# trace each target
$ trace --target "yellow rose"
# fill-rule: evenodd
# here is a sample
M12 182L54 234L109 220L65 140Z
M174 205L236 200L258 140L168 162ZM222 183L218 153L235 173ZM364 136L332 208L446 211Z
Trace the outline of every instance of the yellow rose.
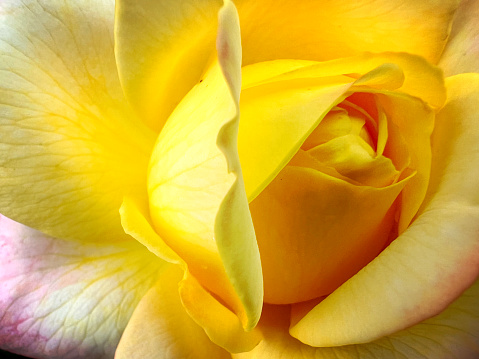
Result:
M474 54L478 52L477 2L406 0L288 2L254 1L100 1L50 2L8 0L0 5L0 213L8 217L0 217L0 348L26 355L45 358L120 358L434 358L472 358L478 355L479 313L475 302L479 295L475 281L478 271L479 196L477 191L479 74Z

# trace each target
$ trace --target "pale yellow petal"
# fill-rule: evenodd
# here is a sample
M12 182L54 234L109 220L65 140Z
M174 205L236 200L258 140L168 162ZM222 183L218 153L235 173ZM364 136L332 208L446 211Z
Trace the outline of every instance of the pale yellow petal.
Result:
M147 164L154 137L133 114L123 96L117 73L113 48L113 31L114 1L91 2L84 0L72 2L54 1L47 2L10 0L2 2L0 14L0 161L0 211L7 216L56 237L96 242L124 240L128 238L121 227L118 212L124 193L141 191L145 188Z

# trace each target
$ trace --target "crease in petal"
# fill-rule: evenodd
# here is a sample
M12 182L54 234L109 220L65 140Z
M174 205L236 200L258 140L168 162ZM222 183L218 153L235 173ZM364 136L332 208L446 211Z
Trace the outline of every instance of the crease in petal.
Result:
M221 0L212 1L170 0L161 2L148 0L122 0L116 2L115 33L115 49L120 78L126 96L131 104L148 126L156 131L160 130L175 107L194 84L199 81L215 49L215 34L217 27L217 14L221 6Z
M456 75L460 73L475 72L479 72L479 64L477 60L479 56L479 28L477 25L477 20L479 17L479 3L474 0L463 0L461 3L455 15L449 40L439 61L439 65L444 71L446 76Z

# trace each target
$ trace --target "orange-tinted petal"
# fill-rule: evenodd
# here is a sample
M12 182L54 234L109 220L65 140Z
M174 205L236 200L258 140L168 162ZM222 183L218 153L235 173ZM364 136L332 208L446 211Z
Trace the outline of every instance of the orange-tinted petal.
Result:
M477 185L479 156L476 145L479 140L479 128L477 124L477 101L479 97L479 74L470 74L451 78L447 81L449 97L447 104L439 114L434 137L433 178L427 204L413 224L375 259L355 276L330 295L290 328L292 335L304 342L316 346L334 346L368 342L413 325L440 312L473 283L479 272L479 242L477 234L479 230L479 194Z

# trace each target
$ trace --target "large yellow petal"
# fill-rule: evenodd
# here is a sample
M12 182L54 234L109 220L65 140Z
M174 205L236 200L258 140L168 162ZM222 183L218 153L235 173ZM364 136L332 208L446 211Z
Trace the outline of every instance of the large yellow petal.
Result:
M383 359L387 358L410 359L416 358L427 359L476 359L479 355L479 312L477 304L479 297L479 282L477 282L442 313L410 328L366 344L327 348L316 348L303 344L288 334L289 316L289 310L287 306L281 307L265 306L260 326L264 334L264 340L252 351L233 355L233 359Z
M35 358L59 358L70 359L84 357L95 359L112 357L121 335L135 307L142 297L155 282L164 263L134 241L111 245L101 245L85 244L53 238L0 216L0 348Z
M74 2L52 1L47 2L10 0L2 2L0 14L0 146L0 211L7 216L56 237L89 241L116 241L128 238L121 228L118 210L125 193L143 191L146 185L146 168L154 137L133 114L123 96L116 70L113 47L113 1L92 1L83 0Z
M479 17L479 2L475 0L463 0L455 16L450 38L442 55L440 60L439 65L444 71L447 76L469 72L479 72L479 28L477 20Z
M180 358L199 359L209 358L216 359L232 358L228 352L211 342L203 329L191 319L184 309L178 294L178 283L181 279L182 273L181 269L173 265L169 265L168 269L163 272L160 279L144 296L136 308L123 334L115 354L115 359L176 359Z
M121 0L116 2L115 40L116 54L120 77L127 98L148 125L155 130L161 129L170 114L183 97L200 78L206 67L206 63L214 53L214 47L217 25L217 14L222 2L218 0L204 1L180 0L157 1L147 0Z
M239 115L239 94L241 83L241 48L237 15L234 5L227 0L219 15L219 25L217 42L218 58L204 77L188 94L173 112L160 135L151 156L148 183L151 217L158 234L187 262L192 273L207 288L220 296L239 316L245 328L250 329L256 324L261 312L262 302L262 279L260 259L246 197L237 150L237 138ZM224 273L228 276L229 284L225 283Z
M326 60L354 55L366 51L376 52L391 51L402 51L420 55L433 63L437 62L446 42L455 8L458 6L459 0L431 1L399 0L362 0L358 1L342 0L302 1L298 2L286 1L271 1L237 0L241 20L244 49L244 63L249 64L272 59L283 59Z
M433 176L437 179L432 183L428 202L420 215L409 228L365 268L329 296L290 328L292 335L304 342L314 346L337 346L371 341L413 325L440 312L474 282L479 271L479 241L477 235L479 228L479 194L477 185L479 156L477 145L479 138L479 128L477 124L477 103L479 96L479 74L470 74L451 78L447 81L449 98L447 104L439 114L434 139Z

